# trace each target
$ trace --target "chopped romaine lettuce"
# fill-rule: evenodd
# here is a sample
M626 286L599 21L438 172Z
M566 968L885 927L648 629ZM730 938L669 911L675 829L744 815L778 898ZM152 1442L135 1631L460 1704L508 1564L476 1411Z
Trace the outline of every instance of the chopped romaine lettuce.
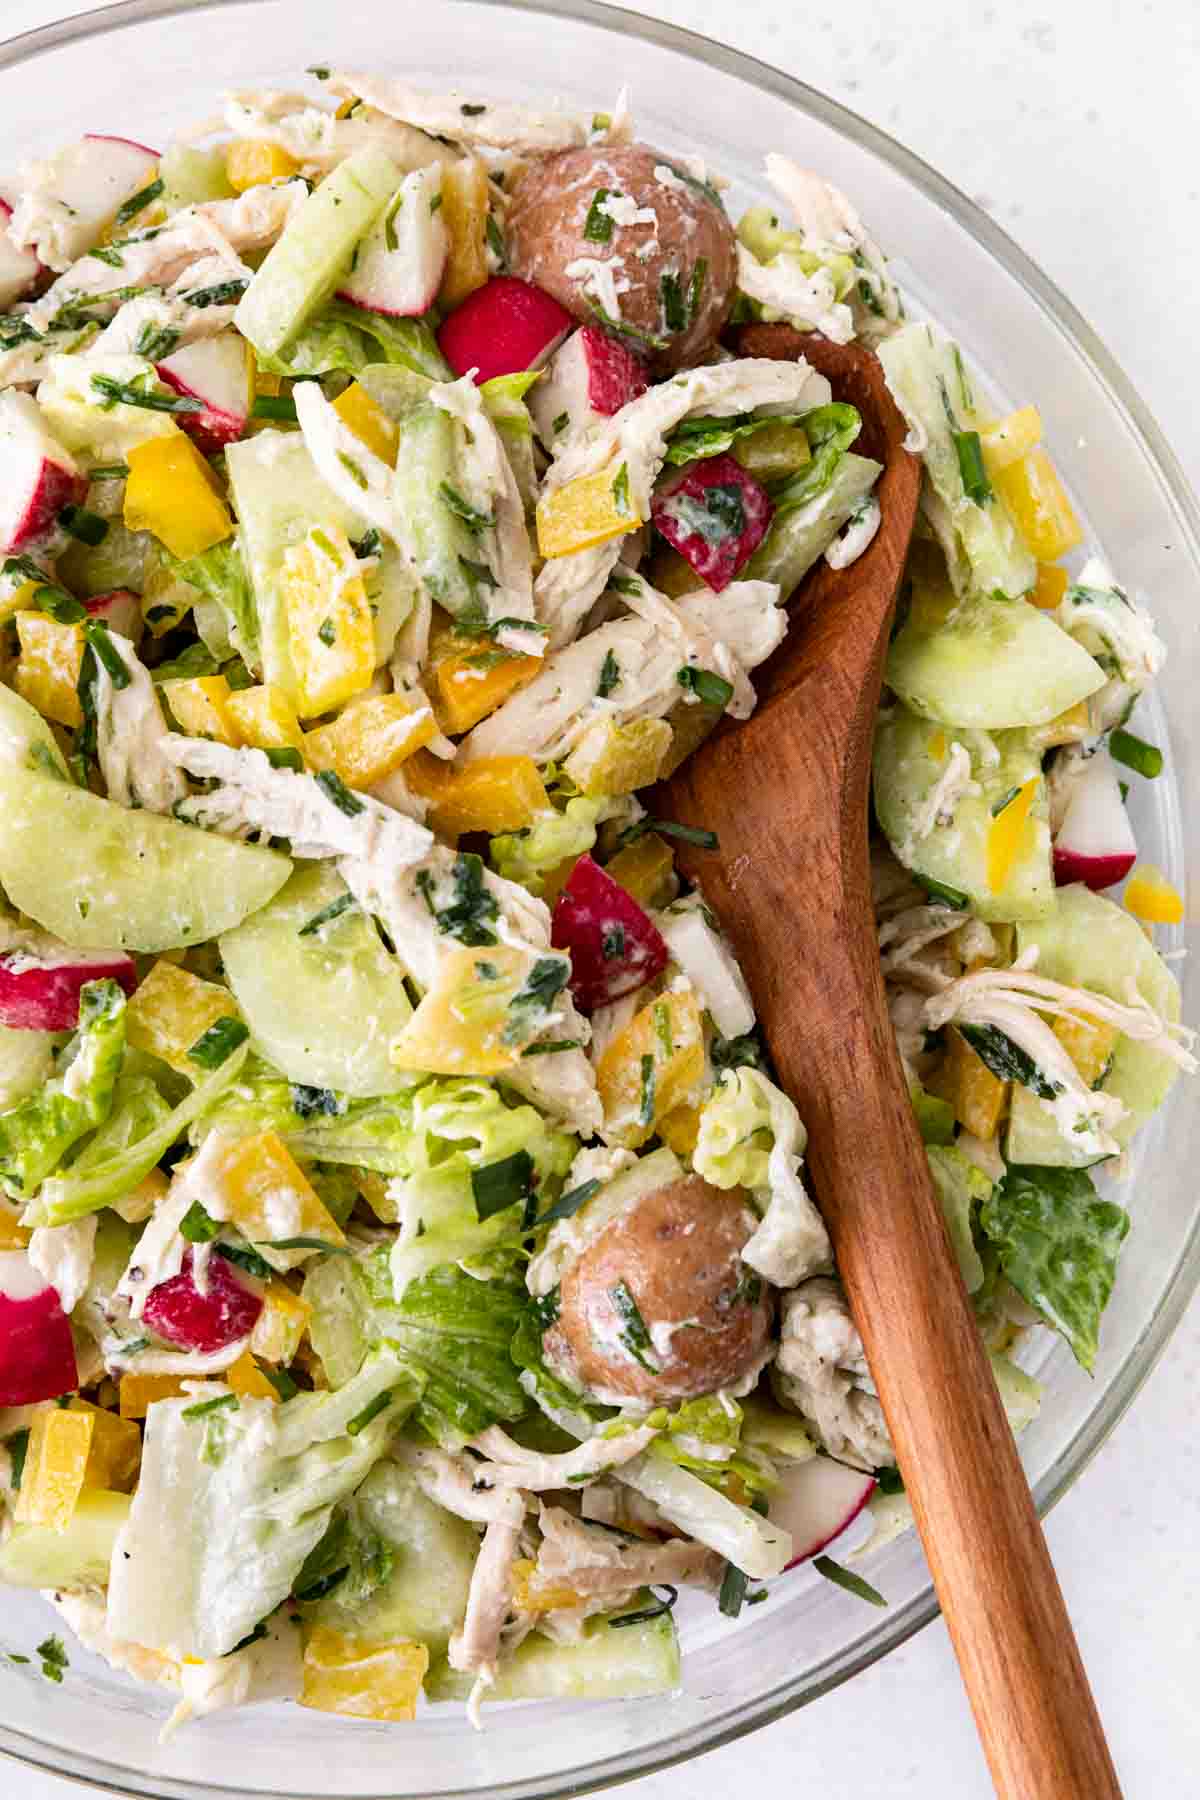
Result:
M183 562L172 561L176 572L204 597L194 609L198 628L210 653L220 662L238 654L249 668L258 668L260 659L258 621L254 598L244 564L238 539L233 537Z
M259 366L282 376L313 376L336 372L357 374L369 364L383 362L408 368L432 381L453 380L453 372L442 357L429 324L421 318L392 318L333 299L279 354L257 353Z
M549 810L539 815L531 826L517 833L494 836L490 841L490 861L496 872L506 879L519 882L535 895L542 894L545 876L562 862L583 855L595 845L599 822L612 810L612 802L604 798L580 795L567 801L563 810Z
M984 1269L974 1242L973 1219L976 1203L986 1201L991 1192L992 1182L953 1146L928 1146L927 1155L957 1260L968 1293L975 1293L984 1283Z
M45 1083L41 1090L0 1116L0 1186L16 1197L29 1198L75 1144L108 1118L125 1046L125 993L115 980L86 983L80 991L79 1031L61 1060L63 1072Z

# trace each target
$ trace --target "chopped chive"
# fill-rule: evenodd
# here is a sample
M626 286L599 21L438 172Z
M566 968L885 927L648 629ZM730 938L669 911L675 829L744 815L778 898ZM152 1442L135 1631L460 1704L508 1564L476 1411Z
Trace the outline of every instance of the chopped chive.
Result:
M912 873L915 880L926 892L934 903L940 903L957 910L964 910L968 904L968 897L966 893L934 879L914 869Z
M132 677L121 656L112 643L107 625L103 621L88 618L84 625L84 634L98 661L103 667L116 690L121 691L130 685Z
M626 949L626 934L623 924L616 923L603 933L601 948L603 960L617 960L624 957Z
M984 464L980 434L976 431L962 431L954 430L952 434L958 461L960 475L967 498L981 506L992 499L992 489Z
M188 1059L204 1069L211 1071L221 1067L228 1058L249 1036L249 1028L242 1019L230 1015L217 1020L192 1046L188 1052Z
M488 246L496 258L502 269L507 265L507 252L499 225L494 214L490 211L486 214L485 227L485 235Z
M724 1615L731 1618L738 1618L745 1600L749 1577L731 1562L727 1562L725 1567L718 1598L719 1611Z
M601 668L596 691L598 697L607 698L621 682L622 677L620 664L610 648L606 654Z
M27 1426L14 1432L4 1440L9 1455L12 1487L15 1491L20 1489L27 1454L30 1432Z
M274 1272L269 1264L254 1250L245 1245L235 1245L223 1242L219 1246L219 1254L225 1259L257 1279L268 1281L272 1278Z
M92 258L101 262L110 267L119 268L123 267L123 258L117 248L111 245L94 247L88 254Z
M993 817L998 817L1017 797L1021 791L1020 786L1011 788L1005 793L992 803L990 810Z
M366 490L368 486L368 479L361 466L356 460L344 452L337 451L337 460L351 478L360 489Z
M689 322L688 308L678 274L667 270L660 276L660 299L665 329L673 335L685 331Z
M331 617L325 617L317 631L318 640L326 647L332 647L336 643L337 635L336 627Z
M632 513L629 478L628 464L623 462L612 484L611 491L615 510L621 517L628 517Z
M861 1599L879 1607L885 1607L889 1604L879 1591L857 1574L848 1570L827 1556L822 1555L813 1558L813 1568L829 1581Z
M532 1043L524 1048L521 1053L522 1058L544 1055L561 1053L566 1051L582 1048L582 1040L574 1039L564 1039Z
M706 704L725 708L733 695L733 685L712 671L688 665L678 670L677 681L681 687Z
M155 179L128 199L118 208L114 218L114 226L119 229L125 226L163 194L165 184L161 177Z
M294 400L288 395L276 395L258 394L253 400L250 413L251 419L297 422L298 416Z
M46 583L36 589L32 598L34 606L59 623L64 624L79 623L88 620L87 609L81 602L57 585Z
M358 903L352 894L346 893L329 903L315 914L298 930L297 935L303 936L316 934L324 926L340 917L349 910L356 908Z
M893 1495L905 1493L905 1483L898 1469L894 1466L877 1469L875 1473L876 1482L880 1492L885 1495Z
M700 300L706 280L708 267L708 258L700 257L694 266L688 290L687 307L689 323L695 319L699 310Z
M308 1249L343 1255L351 1254L347 1247L315 1236L300 1235L276 1240L259 1240L259 1247L285 1251L300 1249Z
M113 479L124 479L128 477L129 467L127 463L118 462L105 465L95 465L89 472L89 480L98 481Z
M640 1057L640 1079L641 1083L638 1122L643 1125L650 1125L654 1120L656 1092L656 1075L654 1057L648 1054Z
M658 1373L657 1363L647 1359L647 1352L653 1353L652 1341L635 1298L626 1282L622 1278L608 1290L608 1298L624 1324L618 1338L634 1360L648 1372Z
M655 1597L655 1603L608 1619L609 1628L621 1628L649 1622L671 1612L678 1600L678 1589L668 1584L659 1584L649 1590ZM669 1598L659 1599L660 1588Z
M378 1416L388 1407L392 1400L392 1392L388 1390L378 1395L353 1418L346 1425L346 1434L353 1437L358 1435Z
M478 104L464 103L460 107L460 111L464 117L474 117L479 116L487 111L487 105L482 103Z
M569 424L569 413L565 411L556 416L552 424L552 431L553 435L558 436L566 429Z
M461 521L472 535L478 535L484 531L495 527L496 521L494 513L486 513L471 506L456 488L447 481L442 481L438 488L439 497L455 517Z
M354 817L366 811L364 804L342 781L335 771L325 770L318 773L315 777L316 784L333 804L348 817Z
M649 816L626 828L618 835L617 844L620 849L636 841L651 831L704 849L715 850L719 848L719 840L717 834L709 830L654 818Z
M204 308L216 305L235 305L244 295L249 285L248 279L235 279L190 292L183 296L184 301L193 307Z
M1147 778L1153 779L1161 774L1164 764L1163 752L1157 747L1122 729L1118 728L1112 732L1109 741L1110 753L1116 761Z
M304 763L300 752L293 747L283 746L281 747L269 747L264 752L271 767L275 769L285 769L299 773L304 773Z
M156 363L168 357L179 343L180 332L172 327L156 325L153 321L146 321L139 331L134 347L136 354Z
M477 1217L481 1222L527 1198L532 1191L535 1167L529 1151L520 1150L508 1157L471 1171L471 1186Z
M220 1233L221 1225L212 1218L198 1199L191 1206L180 1222L178 1229L185 1240L193 1244L200 1244L212 1241Z
M110 410L118 404L125 404L141 409L171 414L189 414L205 411L204 402L193 396L175 395L138 385L138 381L146 382L147 377L140 377L130 382L123 382L103 374L92 374L90 384L93 392L100 396L101 410Z
M533 1229L537 1230L574 1215L599 1189L601 1184L598 1179L590 1178L563 1194L535 1219Z
M293 1397L300 1391L297 1383L286 1370L273 1368L259 1364L260 1371L276 1390L280 1400L285 1402Z
M586 241L603 244L609 243L613 237L614 221L602 208L611 191L606 188L600 188L594 191L584 224L583 235Z
M655 1003L653 1016L656 1031L666 1057L671 1058L674 1053L674 1047L670 1009L665 1000Z
M209 1415L219 1410L238 1410L240 1402L237 1393L229 1393L189 1406L182 1411L181 1418L192 1419Z
M109 526L108 521L99 515L81 506L68 504L59 511L58 521L70 536L90 547L97 547L108 534Z

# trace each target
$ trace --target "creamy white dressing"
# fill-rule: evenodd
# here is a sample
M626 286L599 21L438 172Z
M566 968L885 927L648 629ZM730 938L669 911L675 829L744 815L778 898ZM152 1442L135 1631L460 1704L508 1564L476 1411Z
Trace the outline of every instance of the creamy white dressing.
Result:
M854 335L854 318L850 307L836 300L835 280L827 269L819 268L808 275L796 259L783 251L768 263L762 262L740 243L737 248L738 286L742 292L765 308L767 318L781 318L802 330L816 330L837 344L849 343Z

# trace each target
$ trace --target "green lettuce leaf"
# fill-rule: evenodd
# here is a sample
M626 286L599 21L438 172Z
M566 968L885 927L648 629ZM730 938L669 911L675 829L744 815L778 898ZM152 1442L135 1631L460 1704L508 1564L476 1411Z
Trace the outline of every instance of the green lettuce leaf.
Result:
M109 1117L125 1047L125 994L116 981L104 980L85 984L80 991L79 1031L62 1059L63 1073L52 1078L37 1092L0 1117L0 1186L17 1198L29 1198L75 1144Z
M439 351L433 330L425 319L390 318L335 299L325 306L287 346L283 355L270 355L257 351L259 365L272 373L287 376L315 376L337 372L358 374L363 368L380 360L412 369L416 373L436 381L453 380L453 372Z
M967 1291L973 1294L984 1285L985 1271L974 1241L973 1217L977 1204L987 1200L993 1184L954 1147L930 1145L927 1149L927 1156L942 1206L952 1244Z
M233 537L185 561L172 560L172 565L180 577L199 591L204 600L194 607L197 627L208 651L220 662L239 654L248 667L260 667L259 629L256 606L237 538Z
M830 486L845 454L858 437L861 429L861 416L854 407L844 403L833 402L807 412L801 419L813 453L811 460L772 491L776 518L808 505Z
M504 878L518 882L536 896L543 892L544 876L566 859L580 856L594 847L599 824L611 808L610 800L579 795L567 801L563 810L548 810L537 817L531 826L519 832L494 836L490 839L489 856L492 867Z
M803 425L804 415L795 414L756 416L753 412L722 417L694 417L685 420L669 435L665 460L668 465L683 466L695 460L713 457L728 451L733 444L767 427Z
M557 1293L555 1289L554 1298L526 1303L511 1343L511 1359L520 1371L520 1385L547 1417L577 1440L590 1436L596 1424L614 1416L613 1409L587 1402L549 1369L543 1358L542 1335L557 1310Z
M1099 1197L1087 1172L1081 1169L1013 1165L981 1208L982 1230L997 1247L1002 1272L1028 1304L1066 1338L1080 1365L1090 1371L1096 1355L1100 1320L1112 1290L1120 1248L1131 1223L1124 1209Z

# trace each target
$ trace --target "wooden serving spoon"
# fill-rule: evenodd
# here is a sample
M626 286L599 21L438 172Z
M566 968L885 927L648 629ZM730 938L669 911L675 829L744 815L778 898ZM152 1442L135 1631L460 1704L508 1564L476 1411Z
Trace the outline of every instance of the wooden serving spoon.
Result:
M906 429L873 354L781 326L750 326L736 335L739 354L792 359L803 354L864 417L858 448L885 464L878 491L883 525L865 555L840 572L821 562L797 592L788 638L756 678L759 706L747 723L725 722L660 790L653 811L719 833L718 855L681 847L682 866L699 881L728 929L749 981L774 1061L809 1130L808 1161L996 1787L1003 1800L1107 1800L1119 1787L1041 1528L952 1249L911 1108L886 1005L874 924L868 861L868 795L872 740L891 620L915 518L921 467L903 445Z

